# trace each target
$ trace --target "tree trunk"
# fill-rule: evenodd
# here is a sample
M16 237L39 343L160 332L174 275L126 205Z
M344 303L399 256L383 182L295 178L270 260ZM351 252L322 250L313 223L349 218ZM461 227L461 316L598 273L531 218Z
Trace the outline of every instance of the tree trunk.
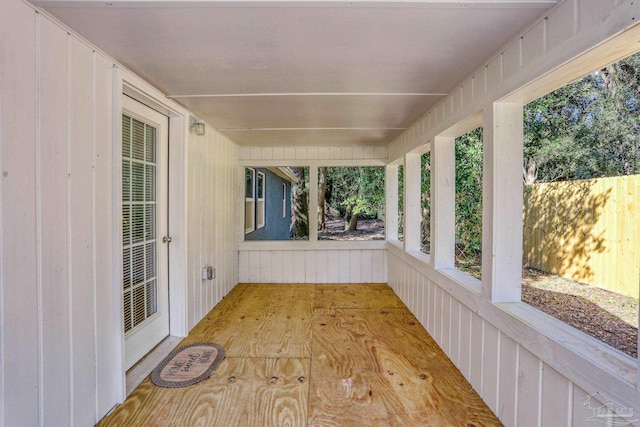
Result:
M352 216L352 206L350 205L349 204L346 208L345 212L344 221L344 231L349 230L350 224L350 220Z
M292 167L291 169L298 182L293 184L292 188L291 207L291 218L290 233L293 238L299 238L309 236L308 215L308 200L307 190L305 186L305 168L301 167Z
M524 185L530 185L534 184L537 178L537 174L536 167L537 169L536 161L532 159L530 159L527 165L526 169L523 170L523 177Z
M351 231L356 231L357 229L358 218L358 214L353 214L350 219L349 222L348 230Z
M318 192L318 230L322 230L326 229L326 187L327 171L327 167L321 167L319 170L318 183L319 187Z

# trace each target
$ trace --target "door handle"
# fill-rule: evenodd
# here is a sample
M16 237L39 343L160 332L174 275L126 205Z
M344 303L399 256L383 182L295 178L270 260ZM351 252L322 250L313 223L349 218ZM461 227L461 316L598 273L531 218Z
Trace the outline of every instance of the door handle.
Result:
M169 236L165 236L162 238L162 242L165 243L170 243L172 242L172 238Z

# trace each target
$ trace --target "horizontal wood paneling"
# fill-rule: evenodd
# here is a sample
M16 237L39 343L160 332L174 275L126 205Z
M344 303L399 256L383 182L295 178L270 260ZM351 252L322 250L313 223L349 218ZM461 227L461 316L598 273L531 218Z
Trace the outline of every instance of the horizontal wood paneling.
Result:
M306 250L241 250L239 254L239 282L244 283L382 283L387 281L386 260L386 249L350 249L342 250L338 249L326 250L322 249Z

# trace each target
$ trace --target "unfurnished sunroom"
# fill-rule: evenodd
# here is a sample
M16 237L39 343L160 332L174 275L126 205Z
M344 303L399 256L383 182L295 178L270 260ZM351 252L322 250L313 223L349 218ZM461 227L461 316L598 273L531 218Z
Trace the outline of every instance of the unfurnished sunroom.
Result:
M0 424L10 426L67 425L202 425L469 425L548 426L639 425L639 360L523 302L523 152L526 148L523 107L564 86L592 74L640 51L640 3L629 0L240 1L4 0L0 4L0 354ZM227 346L227 359L212 378L209 401L186 387L174 395L152 389L145 363L168 354L184 338L187 343L206 338ZM480 150L474 193L479 204L476 233L477 275L459 263L457 178L460 174L460 140L471 134ZM323 239L324 214L344 220L355 208L371 224L384 224L384 240ZM608 246L615 265L640 238L637 217L617 227L620 237ZM636 297L634 345L637 353L638 256L621 266ZM615 215L640 205L635 183L613 198L627 203ZM347 199L375 193L377 206L365 208ZM354 187L367 180L358 193L340 193L337 173ZM636 93L621 104L635 115ZM306 229L295 235L292 224L303 218ZM572 120L579 113L563 111Z

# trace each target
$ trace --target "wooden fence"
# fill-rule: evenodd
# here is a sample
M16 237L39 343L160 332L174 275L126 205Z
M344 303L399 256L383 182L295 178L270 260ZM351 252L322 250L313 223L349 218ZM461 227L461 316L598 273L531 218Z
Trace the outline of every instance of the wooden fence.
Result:
M537 184L525 187L524 202L524 224L523 261L525 265L562 276L576 281L593 285L638 299L640 283L640 175L629 176L564 182Z

